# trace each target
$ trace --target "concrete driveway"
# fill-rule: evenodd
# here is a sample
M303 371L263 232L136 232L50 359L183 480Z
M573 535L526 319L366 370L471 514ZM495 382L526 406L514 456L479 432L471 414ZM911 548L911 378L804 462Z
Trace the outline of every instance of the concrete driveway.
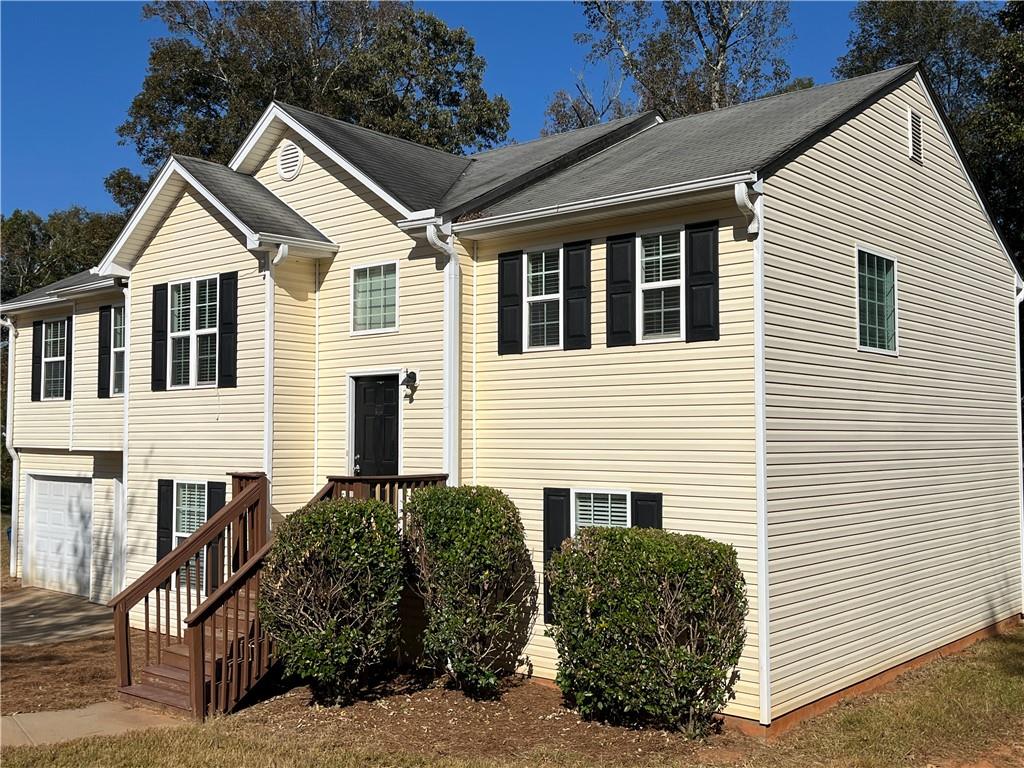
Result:
M78 596L27 587L4 591L0 598L0 644L5 646L26 644L31 645L80 639L113 631L113 616L110 608L92 603Z

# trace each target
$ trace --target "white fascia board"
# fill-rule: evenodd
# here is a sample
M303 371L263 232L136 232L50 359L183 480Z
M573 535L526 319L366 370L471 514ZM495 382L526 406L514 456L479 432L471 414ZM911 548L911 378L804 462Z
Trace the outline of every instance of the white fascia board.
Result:
M635 191L586 200L479 219L453 225L453 232L461 235L502 226L608 207L652 200L722 187L731 187L740 182L746 183L756 181L757 177L753 171L748 171Z
M125 271L131 268L115 262L135 229L140 225L144 217L160 197L163 190L175 173L212 205L237 229L245 236L248 249L258 247L259 237L231 211L176 160L172 157L168 160L149 190L143 200L101 262L98 269L100 275L116 275L115 267Z
M57 306L71 303L71 300L54 296L48 296L22 302L14 301L0 306L0 314L7 314L11 312L21 311L33 309L39 307L51 305Z
M331 254L336 254L340 247L336 244L332 242L326 242L275 234L271 233L259 232L256 236L258 243L257 247L264 248L280 245L285 245L312 250L322 251Z
M384 189L354 164L345 158L302 124L274 103L267 108L263 116L227 166L236 172L248 156L254 149L262 135L272 124L274 120L279 120L355 178L398 212L403 218L410 218L413 212Z
M919 70L915 75L915 81L924 95L929 104L933 117L938 124L942 132L948 146L956 158L964 177L971 189L982 212L985 217L1000 248L1005 255L1015 276L1015 284L1018 289L1024 288L1024 280L1019 273L1012 257L992 219L988 209L985 203L973 181L965 163L958 150L956 144L947 130L945 122L940 113L938 107L932 98L930 89L925 84Z

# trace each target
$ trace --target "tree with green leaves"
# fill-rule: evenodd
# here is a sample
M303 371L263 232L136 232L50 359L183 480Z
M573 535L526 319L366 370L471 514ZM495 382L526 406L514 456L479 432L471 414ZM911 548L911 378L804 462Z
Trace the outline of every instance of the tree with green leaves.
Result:
M1011 250L1021 259L1024 252L1024 133L1024 28L1024 5L1018 2L1006 3L999 11L994 4L974 2L923 1L891 3L872 0L858 3L850 15L856 24L847 41L848 52L841 57L833 71L837 77L852 77L913 61L919 61L945 110L973 173Z
M631 88L640 110L657 109L668 118L716 109L770 94L789 81L790 68L780 53L789 42L789 5L784 2L743 2L739 0L666 0L658 5L640 1L588 0L582 4L587 30L576 35L576 42L589 46L587 60L591 63L611 63ZM585 120L555 121L553 115L565 112L566 92L556 92L549 107L549 128L565 130L576 127ZM595 122L594 114L583 110L584 118ZM579 113L571 109L569 118Z
M414 9L410 3L334 2L190 2L176 0L146 4L143 15L163 20L171 35L152 41L147 75L118 132L122 143L134 145L144 164L153 169L171 152L195 155L219 162L228 161L271 100L278 100L454 153L487 148L502 142L507 135L509 107L503 96L489 97L482 84L485 61L476 53L474 41L464 28L451 28L431 13ZM124 207L137 203L141 186L125 168L108 177L107 188Z

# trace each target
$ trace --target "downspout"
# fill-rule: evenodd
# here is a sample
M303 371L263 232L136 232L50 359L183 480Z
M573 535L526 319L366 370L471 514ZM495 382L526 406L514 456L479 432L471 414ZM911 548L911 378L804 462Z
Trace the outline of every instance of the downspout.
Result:
M115 594L125 588L126 584L128 491L129 401L131 362L131 303L130 286L126 281L122 289L124 297L124 339L125 359L124 364L122 436L122 467L120 508L114 523L114 531L116 548L114 566L114 582L113 587Z
M1018 489L1020 508L1020 535L1019 544L1021 548L1021 600L1020 613L1024 615L1024 381L1021 363L1021 313L1024 302L1024 285L1018 275L1016 282L1016 294L1014 322L1015 326L1015 344L1017 371L1017 426L1018 448Z
M454 486L460 485L459 468L459 352L460 326L460 291L461 275L458 255L454 245L450 222L442 225L432 222L426 224L426 239L433 248L448 257L444 269L443 336L443 452L442 471L448 475L448 484Z
M264 387L264 435L263 470L267 478L268 496L268 508L272 509L273 476L272 472L273 444L274 375L275 303L275 289L274 266L288 257L288 245L280 244L274 257L268 252L264 276L265 282L265 324Z
M7 375L5 445L12 461L11 516L11 536L9 558L9 575L13 577L17 575L17 559L20 512L19 511L20 481L20 457L14 446L13 436L15 341L18 336L18 330L15 324L6 317L0 316L0 324L8 328Z

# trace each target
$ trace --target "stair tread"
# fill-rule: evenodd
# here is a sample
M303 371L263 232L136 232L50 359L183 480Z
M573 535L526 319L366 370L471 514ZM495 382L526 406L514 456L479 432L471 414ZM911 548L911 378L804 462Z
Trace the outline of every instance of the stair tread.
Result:
M163 664L153 664L144 668L143 672L157 677L161 677L174 680L181 682L188 682L190 677L189 670L184 668ZM205 679L210 680L210 673L205 673Z
M143 683L137 683L117 689L121 693L136 698L183 710L191 710L190 700L187 694Z

